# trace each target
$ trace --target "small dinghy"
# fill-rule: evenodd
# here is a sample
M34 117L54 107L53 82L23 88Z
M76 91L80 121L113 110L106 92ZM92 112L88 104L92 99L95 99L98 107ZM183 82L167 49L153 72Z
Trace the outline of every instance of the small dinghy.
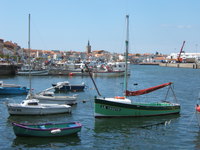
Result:
M65 136L73 134L75 134L81 131L82 125L78 122L73 122L69 123L55 123L37 124L26 124L16 123L12 123L14 132L16 136L26 136L43 137L52 137L61 136Z

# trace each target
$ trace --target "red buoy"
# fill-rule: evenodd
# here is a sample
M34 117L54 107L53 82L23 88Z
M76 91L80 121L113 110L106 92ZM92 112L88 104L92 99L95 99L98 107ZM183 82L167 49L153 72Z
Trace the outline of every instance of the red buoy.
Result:
M200 112L200 106L198 104L196 107L196 111Z
M73 73L69 73L69 76L73 76L75 74Z

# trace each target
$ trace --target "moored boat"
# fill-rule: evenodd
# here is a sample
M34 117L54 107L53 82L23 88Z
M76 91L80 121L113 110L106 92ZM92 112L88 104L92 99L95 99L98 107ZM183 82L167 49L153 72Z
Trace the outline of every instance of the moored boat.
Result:
M30 68L30 70L28 65L28 68L23 68L18 70L16 74L19 75L27 75L28 76L30 74L34 76L41 76L48 75L49 71L48 69L34 69Z
M96 71L92 72L92 75L95 77L116 77L123 76L124 75L124 71Z
M166 115L175 114L179 114L180 112L180 104L176 103L172 103L165 100L166 101L156 102L144 102L146 103L139 102L135 102L127 98L127 96L137 96L149 93L164 87L169 86L169 89L167 93L168 93L170 89L171 89L175 99L176 101L176 99L175 95L171 86L171 82L163 84L153 87L137 91L128 91L127 88L127 77L128 71L127 67L128 53L128 46L129 42L128 41L129 21L129 17L128 15L126 16L127 20L127 39L125 42L126 46L125 61L125 66L126 66L124 78L124 92L125 96L117 97L106 98L104 97L95 97L95 103L94 101L95 107L95 117L134 117L151 116ZM99 96L101 96L100 93Z
M3 81L0 81L0 94L4 95L8 95L23 94L27 94L29 90L29 89L24 86L24 87L20 85L12 84L4 84Z
M72 122L70 123L55 123L37 124L26 124L16 123L12 123L14 132L16 136L25 136L42 137L50 137L67 136L72 134L76 134L81 131L82 125L78 122Z
M85 87L85 83L79 84L72 84L67 81L63 81L65 82L59 82L55 84L53 84L51 85L55 87L55 91L63 91L61 90L68 91L83 91Z
M38 99L41 103L59 104L65 104L72 105L77 104L77 95L68 96L62 95L55 95L54 92L50 92L46 91L47 92L42 92L38 94L34 94L33 97L34 98Z
M64 104L63 105L57 104L47 104L39 103L39 101L35 99L27 99L29 100L24 100L20 103L10 103L6 104L8 109L9 114L12 115L47 115L54 114L67 113L71 113L71 106Z

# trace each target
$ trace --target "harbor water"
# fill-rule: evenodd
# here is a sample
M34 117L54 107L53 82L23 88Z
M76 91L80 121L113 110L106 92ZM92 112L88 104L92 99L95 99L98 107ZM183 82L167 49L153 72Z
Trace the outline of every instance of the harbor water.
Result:
M83 92L78 92L74 93L70 92L61 94L69 95L78 94L78 101L77 105L72 106L72 114L65 114L41 116L9 116L5 103L8 102L20 102L27 97L26 95L18 96L10 96L0 95L0 130L1 134L0 139L0 149L83 149L149 149L155 150L158 149L200 149L200 132L195 114L195 106L198 102L198 98L200 90L200 69L179 68L161 67L160 66L130 65L131 74L128 78L128 90L137 90L146 88L169 82L173 82L173 88L179 103L181 104L181 111L180 115L174 115L151 117L125 118L108 118L94 119L94 96L98 95L89 76L32 76L32 87L36 93L50 87L52 83L55 83L63 81L68 81L71 83L80 83L84 82L87 86ZM64 122L70 122L72 121L79 121L83 126L81 131L76 135L65 137L54 138L22 137L16 137L13 131L11 123L13 122L28 123L46 123L51 122L55 123ZM96 77L94 79L102 96L109 97L122 96L123 92L123 77ZM143 101L147 102L165 100L167 88L165 88L152 93L136 97L130 97L134 101ZM23 85L29 87L29 76L11 76L7 77L3 76L0 79L6 83L10 83ZM169 94L168 99L173 100L173 94Z

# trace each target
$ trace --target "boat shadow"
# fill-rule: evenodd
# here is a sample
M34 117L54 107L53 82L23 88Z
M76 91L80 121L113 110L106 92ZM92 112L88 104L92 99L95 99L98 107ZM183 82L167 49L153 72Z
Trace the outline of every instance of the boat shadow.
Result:
M13 115L8 117L7 119L7 123L11 124L12 122L21 123L38 123L53 122L53 123L60 122L69 122L70 120L71 114L65 113L61 114L57 114L49 115L43 115L31 116L25 115L21 116Z
M148 129L157 128L163 126L165 127L170 125L172 120L178 119L180 116L180 114L176 114L174 115L158 116L144 117L124 118L118 117L120 118L97 118L95 119L95 123L94 132L98 133L103 132L107 132L112 131L112 132L116 130L116 132L124 129L128 129L133 128L138 129L136 128L144 129Z
M81 142L80 138L78 134L74 134L72 135L61 137L17 137L13 140L12 147L14 148L21 149L22 147L25 148L43 148L41 147L47 148L47 147L51 149L56 148L60 148L68 146L68 147L71 146L80 145L81 143Z

